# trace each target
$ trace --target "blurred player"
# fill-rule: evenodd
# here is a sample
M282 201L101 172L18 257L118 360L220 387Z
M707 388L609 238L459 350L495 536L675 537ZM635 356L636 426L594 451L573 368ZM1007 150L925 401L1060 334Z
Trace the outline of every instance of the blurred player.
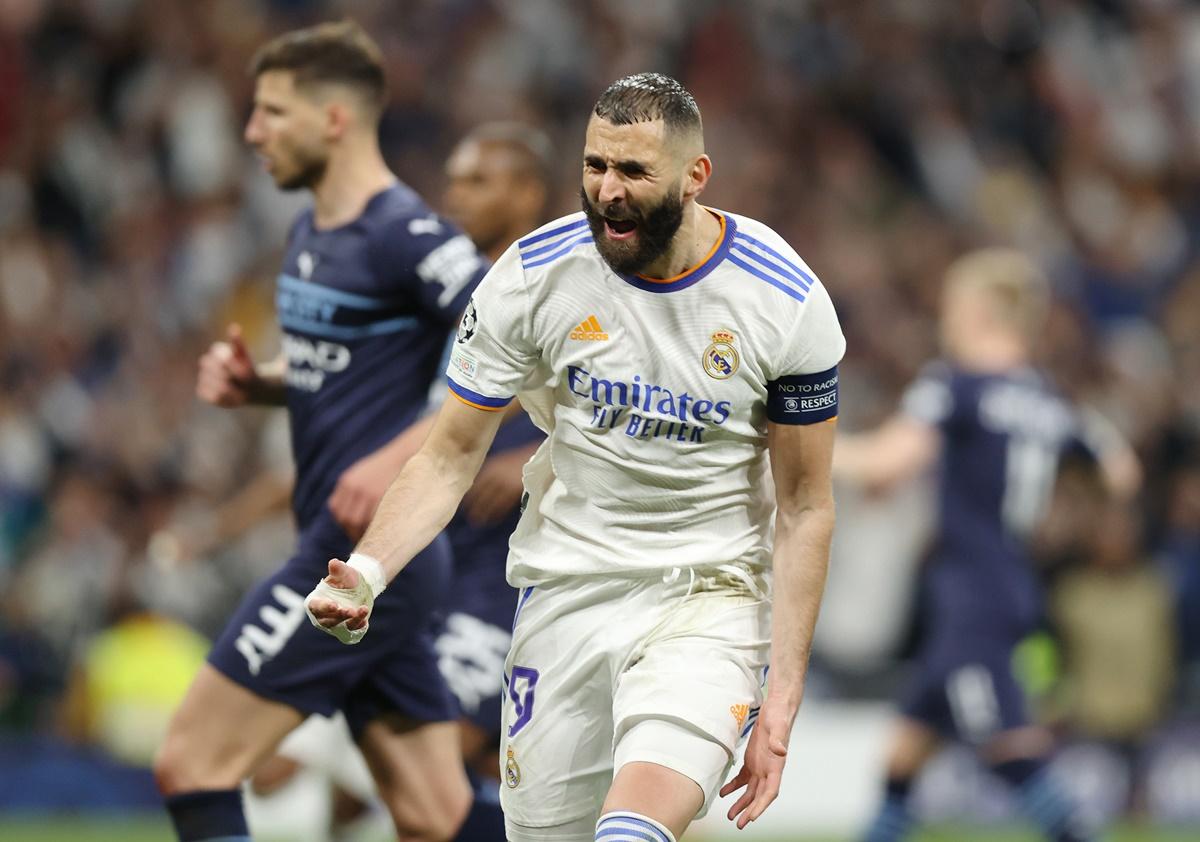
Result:
M1048 301L1047 283L1028 259L1012 251L991 248L962 257L947 272L941 316L941 338L946 360L932 365L906 393L900 413L875 432L838 438L834 475L881 488L914 476L940 461L940 523L934 559L928 570L927 635L918 658L918 676L902 708L902 718L889 751L885 802L866 838L871 842L902 840L914 822L907 805L911 783L943 737L958 737L974 744L990 769L1016 789L1025 812L1050 840L1091 839L1079 824L1074 806L1045 773L1050 734L1032 724L1010 667L1014 645L1037 625L1041 614L1039 584L1024 541L1047 507L1061 453L1078 445L1092 452L1113 489L1129 494L1138 483L1137 461L1119 439L1084 427L1079 413L1031 365L1031 345L1043 327Z
M515 592L504 579L509 539L518 524L523 468L545 437L522 411L502 424L476 480L446 530L455 558L455 586L446 607L447 619L436 643L443 674L460 704L464 760L477 780L476 799L495 803L494 825L475 830L479 839L503 839L504 827L498 801L500 726L504 660L510 644ZM444 210L491 260L496 261L512 243L545 220L552 149L549 139L534 129L514 123L488 123L477 128L459 143L448 159Z
M503 817L498 801L500 724L504 660L509 647L516 592L504 580L508 541L516 526L522 489L522 469L545 436L521 411L503 423L475 482L446 530L454 561L454 584L443 610L447 617L435 640L440 669L459 704L463 757L475 789L476 807L458 835L463 840L496 840L504 837ZM552 146L543 133L516 123L487 123L475 129L451 152L446 169L448 184L443 203L447 216L462 228L485 256L495 261L514 240L544 220ZM311 814L298 815L295 808L273 806L258 793L279 788L287 781L320 775L321 783L301 796L307 806L332 798L335 805L365 804L374 800L373 789L341 720L312 717L281 743L278 757L255 777L249 804L254 819L270 810L311 823ZM433 415L407 428L394 450L415 452L429 432ZM326 810L339 832L339 810ZM439 403L446 391L443 381L434 388ZM357 822L359 814L346 808L340 812Z
M235 327L201 359L197 393L215 405L287 404L298 476L292 502L300 534L297 555L247 596L214 648L173 722L156 763L156 775L181 840L248 839L238 788L308 714L343 711L400 834L404 839L451 839L468 812L472 797L461 764L453 708L433 650L431 614L444 598L451 570L446 540L432 541L379 600L371 639L348 649L305 623L303 596L330 556L348 552L399 465L393 445L404 428L419 416L438 368L447 327L456 321L482 272L483 261L467 238L435 214L387 169L377 145L377 129L386 94L379 49L357 25L346 21L288 33L265 45L254 59L255 102L245 135L280 188L311 190L315 206L298 217L290 232L276 294L285 347L277 362L255 366Z
M428 439L389 490L349 566L336 559L307 602L314 621L338 635L363 627L371 613L372 589L362 573L378 564L380 578L396 576L448 521L479 468L513 394L549 437L526 468L524 513L509 547L508 580L521 589L506 673L501 790L509 840L665 842L676 839L716 796L751 714L762 704L741 771L723 791L746 790L729 813L743 827L776 798L793 721L801 700L812 632L824 583L833 518L830 467L837 407L836 366L845 345L829 295L781 237L759 222L697 204L711 172L696 102L678 82L655 73L619 79L602 94L589 121L583 153L583 211L547 225L508 248L468 304L448 367L451 392ZM769 655L772 680L763 702L761 685ZM773 567L773 619L767 592Z

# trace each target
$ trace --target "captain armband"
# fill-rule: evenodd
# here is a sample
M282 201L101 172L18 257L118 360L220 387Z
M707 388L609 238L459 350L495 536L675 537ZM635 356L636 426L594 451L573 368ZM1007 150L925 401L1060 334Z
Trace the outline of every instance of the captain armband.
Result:
M804 425L822 422L838 416L838 371L836 366L822 372L807 374L790 375L768 382L767 416L770 421L781 424Z

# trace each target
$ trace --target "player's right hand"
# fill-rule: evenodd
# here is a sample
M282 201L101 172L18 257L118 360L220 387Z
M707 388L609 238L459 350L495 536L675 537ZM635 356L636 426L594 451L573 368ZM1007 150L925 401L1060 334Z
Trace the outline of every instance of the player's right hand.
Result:
M369 618L375 597L365 577L341 560L332 559L328 565L328 574L305 599L306 612L313 625L332 635L345 644L358 643L367 632Z
M761 709L759 717L753 729L745 752L743 766L737 775L720 789L719 794L722 798L744 788L740 797L728 811L727 816L741 830L758 818L777 797L786 760L791 729L791 717L768 697Z
M200 358L196 393L199 398L215 405L228 408L241 406L248 402L251 392L259 379L252 359L246 347L239 324L230 324L227 330L227 340L215 342Z

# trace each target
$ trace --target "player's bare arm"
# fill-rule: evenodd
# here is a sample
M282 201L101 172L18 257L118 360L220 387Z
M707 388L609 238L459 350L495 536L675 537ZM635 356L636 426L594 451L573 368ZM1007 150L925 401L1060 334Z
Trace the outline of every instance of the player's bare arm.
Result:
M874 431L838 436L833 461L834 476L872 489L885 490L917 476L934 464L940 451L940 434L936 428L920 420L904 414L897 414Z
M835 514L831 480L831 466L837 418L813 425L768 424L768 447L776 490L777 510L773 563L773 593L772 637L768 692L747 747L743 767L735 778L721 789L721 796L746 788L727 815L740 829L759 817L778 795L791 730L803 696L808 659L826 577Z
M364 566L352 566L334 558L329 564L329 574L305 602L313 622L346 642L356 642L365 631L374 597L421 550L429 544L449 521L478 472L502 420L502 413L481 410L451 399L443 405L423 446L408 462L389 487L354 555L366 559ZM363 581L362 572L371 579Z
M199 360L196 393L200 399L221 407L232 408L249 404L282 406L285 401L284 375L286 370L286 359L281 355L268 362L255 364L247 348L239 324L230 324L227 329L226 339L212 344Z

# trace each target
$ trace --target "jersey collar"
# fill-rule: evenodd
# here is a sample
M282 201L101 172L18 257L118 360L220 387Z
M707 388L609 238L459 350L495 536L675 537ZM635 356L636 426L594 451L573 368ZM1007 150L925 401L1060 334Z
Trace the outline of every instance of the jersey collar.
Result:
M721 212L708 208L704 208L717 217L721 226L721 235L708 254L697 264L676 275L666 279L656 279L637 274L617 273L622 280L640 289L655 293L666 293L684 289L700 281L710 273L723 261L729 250L736 230L736 224L733 219Z

